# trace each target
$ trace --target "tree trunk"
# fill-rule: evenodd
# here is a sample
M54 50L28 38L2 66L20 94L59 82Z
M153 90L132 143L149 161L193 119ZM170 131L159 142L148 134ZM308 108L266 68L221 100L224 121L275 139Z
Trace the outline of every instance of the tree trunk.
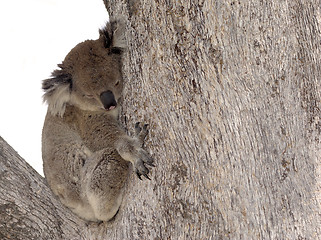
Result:
M4 198L0 198L0 237L26 232L46 231L50 239L293 239L321 239L320 199L321 189L320 143L321 123L320 116L321 36L320 32L321 16L320 1L295 0L291 1L147 1L128 1L104 0L111 17L123 16L128 24L127 38L129 45L127 56L124 60L124 72L125 84L122 121L131 130L136 121L150 123L150 133L146 146L155 158L156 166L152 171L151 181L139 181L134 173L130 177L121 209L114 222L87 225L69 212L53 197L41 177L25 166L21 159L1 152L0 188L5 190ZM17 237L11 239L27 239Z

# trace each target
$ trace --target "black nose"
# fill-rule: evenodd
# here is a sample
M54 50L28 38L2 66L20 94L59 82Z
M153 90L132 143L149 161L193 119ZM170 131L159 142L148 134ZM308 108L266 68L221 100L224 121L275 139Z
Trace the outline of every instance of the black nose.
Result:
M116 108L117 104L116 100L115 99L114 95L109 89L108 91L102 92L100 96L101 101L103 104L105 109L107 110L111 110L115 108Z

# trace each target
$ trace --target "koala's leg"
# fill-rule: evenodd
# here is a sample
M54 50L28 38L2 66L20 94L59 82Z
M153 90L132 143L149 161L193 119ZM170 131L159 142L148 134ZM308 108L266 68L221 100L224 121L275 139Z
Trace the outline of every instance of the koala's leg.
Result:
M100 221L107 221L111 219L115 216L119 209L122 199L124 185L128 176L128 170L129 166L127 162L122 159L116 151L112 150L103 150L93 154L93 155L86 163L84 167L83 176L86 197L95 214L95 218Z
M145 164L153 166L153 160L150 156L147 151L142 148L145 138L148 132L147 127L149 125L144 125L142 129L140 126L140 123L136 123L135 128L135 137L133 138L126 135L120 136L116 143L116 148L118 152L123 159L132 163L135 169L137 175L141 180L141 175L142 175L149 179L148 175L149 171L146 167Z

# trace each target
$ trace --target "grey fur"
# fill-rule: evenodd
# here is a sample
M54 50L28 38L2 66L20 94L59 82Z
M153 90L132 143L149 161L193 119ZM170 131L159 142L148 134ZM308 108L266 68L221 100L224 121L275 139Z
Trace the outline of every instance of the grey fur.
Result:
M118 21L112 21L101 30L99 39L86 41L77 45L66 57L62 64L58 65L61 69L54 71L51 78L43 81L44 101L48 103L48 110L43 129L42 140L42 148L44 171L46 179L54 194L58 196L61 202L82 218L89 221L107 221L114 217L118 210L122 200L124 185L128 177L129 161L133 164L139 178L143 175L148 178L149 171L145 164L153 166L153 160L146 151L142 148L144 139L147 133L147 124L142 128L137 123L135 137L129 137L118 121L119 100L121 96L123 83L121 72L121 55L125 48L124 32L125 28L124 24ZM101 101L100 95L107 92L104 96Z

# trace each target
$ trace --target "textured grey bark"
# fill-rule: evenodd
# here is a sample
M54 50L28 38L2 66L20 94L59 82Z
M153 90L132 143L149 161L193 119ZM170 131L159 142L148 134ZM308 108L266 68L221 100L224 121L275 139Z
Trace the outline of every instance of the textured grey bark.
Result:
M128 20L129 57L125 63L125 75L127 79L124 112L129 126L138 120L150 123L151 132L147 146L153 152L157 165L149 182L130 181L128 195L120 215L121 219L107 233L117 239L317 239L321 239L320 204L320 134L321 130L320 111L321 41L320 32L321 16L320 1L148 1L112 1L104 1L111 16L124 15ZM123 225L131 227L123 231Z
M85 233L82 233L85 225L83 221L74 216L69 210L63 207L57 199L53 196L44 179L21 158L0 136L0 229L0 240L11 239L17 240L42 239L71 239L78 240L85 236Z
M6 188L4 200L0 197L1 217L26 216L21 209L48 209L30 218L22 218L21 223L30 222L34 227L33 219L53 219L47 222L39 220L32 230L47 226L44 231L52 234L50 239L90 239L321 239L320 201L321 187L320 135L321 131L320 111L321 41L321 1L315 1L198 1L126 1L112 0L105 3L111 17L122 15L128 23L127 36L129 47L124 66L125 87L122 120L130 130L136 121L149 123L151 129L146 146L154 156L157 166L152 170L151 181L139 181L134 174L130 176L123 204L115 220L110 223L86 225L62 207L51 195L41 177L25 166L20 158L10 162L13 155L4 155L1 148L1 163L11 162L0 167L0 189ZM0 220L0 234L4 222ZM18 179L8 185L11 178ZM26 199L20 204L20 198ZM9 210L1 210L7 206Z

